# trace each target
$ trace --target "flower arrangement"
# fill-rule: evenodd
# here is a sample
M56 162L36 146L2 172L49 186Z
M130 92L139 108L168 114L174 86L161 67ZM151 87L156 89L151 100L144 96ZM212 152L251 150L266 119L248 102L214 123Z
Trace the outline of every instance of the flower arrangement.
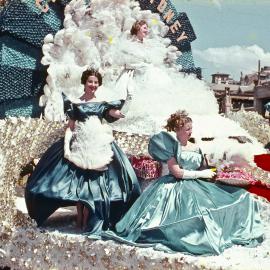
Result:
M142 155L140 156L130 156L130 160L133 168L138 178L140 178L144 180L151 180L157 178L161 175L161 164L157 161L154 160L148 156Z
M239 156L235 156L228 162L221 161L216 170L217 174L215 178L216 183L220 183L230 185L246 188L249 192L263 197L270 201L270 175L266 169L266 167L261 166L262 168L259 167L261 160L265 161L265 156L267 156L267 162L270 156L265 154L261 155L255 155L254 159L258 166L252 166L246 162L243 158Z
M216 181L219 182L231 185L239 186L243 186L243 187L251 185L256 183L256 181L254 177L247 169L228 165L227 165L220 167L217 171Z

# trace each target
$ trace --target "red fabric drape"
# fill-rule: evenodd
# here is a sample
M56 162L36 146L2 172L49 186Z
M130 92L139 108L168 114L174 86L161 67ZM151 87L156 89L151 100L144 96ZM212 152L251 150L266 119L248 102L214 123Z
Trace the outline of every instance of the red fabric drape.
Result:
M250 186L247 190L251 193L256 194L265 198L269 201L270 201L270 188L266 187L267 186L257 185L254 185Z
M270 200L270 185L268 184L263 183L259 181L258 181L254 184L256 185L251 185L248 189L249 192L265 197L269 202ZM258 155L255 155L254 157L254 161L258 167L266 171L270 172L270 154L262 154Z
M270 154L262 154L258 155L255 155L254 157L254 161L257 165L257 166L266 171L269 171L270 173Z

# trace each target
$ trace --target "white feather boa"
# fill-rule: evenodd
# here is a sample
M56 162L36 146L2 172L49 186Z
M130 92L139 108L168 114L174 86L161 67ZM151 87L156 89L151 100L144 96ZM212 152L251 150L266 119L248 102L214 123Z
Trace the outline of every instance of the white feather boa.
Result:
M67 158L73 163L79 167L85 169L105 170L108 168L106 166L112 161L113 153L111 146L111 144L114 140L111 127L106 124L101 124L100 120L95 116L91 116L84 122L76 122L74 133L74 139L71 146L71 151Z

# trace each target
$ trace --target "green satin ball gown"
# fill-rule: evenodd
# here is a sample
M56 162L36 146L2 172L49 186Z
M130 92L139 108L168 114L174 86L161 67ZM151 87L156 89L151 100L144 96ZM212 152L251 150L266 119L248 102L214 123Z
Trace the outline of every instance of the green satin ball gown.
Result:
M60 139L49 148L42 157L26 185L25 196L26 203L30 217L36 220L38 225L42 225L47 218L60 207L74 205L78 202L82 202L90 211L87 229L86 230L89 235L99 236L101 231L106 229L113 228L116 223L130 207L140 194L140 187L137 178L127 157L117 145L114 141L112 144L113 158L106 171L100 171L80 168L64 158L64 139ZM80 121L87 121L89 116L97 116L100 120L105 119L110 122L117 120L108 114L109 109L119 109L123 105L123 101L105 102L90 102L82 104L73 104L65 98L65 105L69 119Z
M170 252L175 251L197 255L208 254L219 254L225 249L235 244L240 245L254 246L263 241L263 228L258 210L258 205L246 190L237 187L222 185L198 179L176 179L173 175L169 174L158 179L146 189L120 221L116 224L115 232L109 231L102 234L104 239L111 239L133 245L144 246L152 246L156 249ZM164 162L174 157L182 168L189 170L195 170L199 168L203 158L200 151L183 151L179 142L168 133L162 132L150 138L149 147L149 152L154 159L159 161Z

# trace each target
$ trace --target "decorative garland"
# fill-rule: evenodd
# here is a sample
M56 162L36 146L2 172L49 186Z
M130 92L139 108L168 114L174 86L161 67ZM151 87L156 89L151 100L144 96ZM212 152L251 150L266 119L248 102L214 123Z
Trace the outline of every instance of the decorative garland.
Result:
M228 118L237 122L241 125L240 126L246 130L260 142L265 145L270 142L270 127L268 121L259 114L256 112L241 110L237 112L230 112L227 116Z

